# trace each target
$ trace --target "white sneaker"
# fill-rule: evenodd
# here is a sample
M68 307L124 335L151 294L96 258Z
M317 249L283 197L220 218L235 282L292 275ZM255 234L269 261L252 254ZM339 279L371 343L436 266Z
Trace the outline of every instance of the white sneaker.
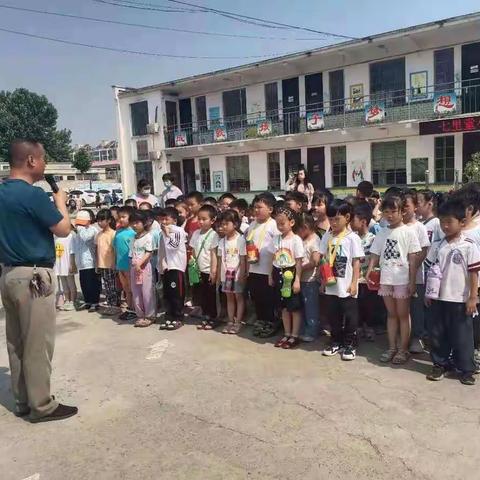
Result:
M341 355L342 360L347 361L351 361L355 359L356 357L356 350L354 347L350 346L346 346L342 352Z
M409 348L409 352L415 354L419 354L424 352L423 346L419 338L412 338Z
M342 351L342 347L340 344L336 343L333 343L323 350L322 355L327 356L333 356Z

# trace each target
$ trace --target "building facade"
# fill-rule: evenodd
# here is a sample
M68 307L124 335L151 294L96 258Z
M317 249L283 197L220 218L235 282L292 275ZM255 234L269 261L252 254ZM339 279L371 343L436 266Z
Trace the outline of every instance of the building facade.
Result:
M362 180L370 180L378 187L427 183L447 186L461 179L463 167L473 153L480 150L480 13L453 18L251 64L137 89L114 87L118 127L119 153L124 193L132 193L139 178L149 178L157 193L162 189L161 176L167 172L173 172L177 184L183 191L236 192L282 191L289 175L304 164L314 186L343 189L357 185Z
M83 145L75 145L73 152L73 157L80 148L84 149L89 153L92 163L92 169L103 171L105 174L106 179L115 182L120 182L121 180L120 163L117 155L118 143L115 139L110 141L102 141L97 146L93 147L87 144Z

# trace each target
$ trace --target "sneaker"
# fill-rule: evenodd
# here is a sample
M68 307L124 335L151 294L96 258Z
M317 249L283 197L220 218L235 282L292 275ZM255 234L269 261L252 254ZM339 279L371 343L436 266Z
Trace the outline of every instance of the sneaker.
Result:
M62 310L67 311L74 311L75 309L74 303L72 302L66 302L63 306Z
M476 381L472 374L468 373L463 373L460 378L460 382L465 385L473 385L477 382Z
M75 415L79 412L77 407L62 405L64 404L59 404L57 408L50 414L43 417L37 418L31 418L30 421L32 423L36 423L66 419Z
M88 310L91 308L91 305L87 303L83 302L79 302L77 305L76 309L77 311Z
M409 348L409 352L415 354L419 354L424 352L423 346L419 338L412 338Z
M355 359L356 357L356 349L352 346L346 346L342 352L341 351L341 356L342 360L347 361L351 361Z
M480 351L479 349L475 349L474 352L474 359L477 364L480 364Z
M336 343L331 343L327 348L323 350L322 355L327 356L333 356L342 351L342 347L340 344Z
M93 304L91 304L88 310L89 313L93 313L97 311L99 309L99 305Z
M439 381L443 379L444 378L446 369L443 367L438 365L434 365L432 368L431 372L426 376L427 379L433 381Z

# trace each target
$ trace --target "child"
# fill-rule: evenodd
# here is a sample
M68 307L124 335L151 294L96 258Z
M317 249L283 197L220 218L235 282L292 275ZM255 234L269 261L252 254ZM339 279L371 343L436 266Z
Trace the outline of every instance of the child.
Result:
M444 238L444 234L441 228L439 219L435 216L434 211L436 208L436 196L434 192L427 189L417 191L417 214L426 228L429 240L432 244Z
M424 302L425 292L423 263L427 255L430 245L426 227L420 222L416 220L417 196L415 191L410 190L403 193L403 223L413 229L418 239L421 248L421 252L417 256L416 290L411 299L410 313L411 317L411 336L409 349L410 353L423 353L423 341L426 336L425 316L424 313L425 307Z
M248 203L245 199L242 198L234 200L229 207L237 212L241 221L240 227L240 231L243 235L249 227L248 219L246 215L248 208Z
M137 319L134 326L143 328L151 325L154 321L156 310L156 306L154 290L154 282L150 260L151 260L153 250L151 234L147 230L148 218L145 212L138 210L131 216L131 225L136 234L131 244L130 251L131 264L130 267L130 282Z
M113 241L115 236L115 220L108 209L102 209L97 214L97 223L101 230L97 235L95 240L97 257L97 268L103 281L108 308L102 312L106 315L115 315L120 304L120 301L116 287L115 257L115 253L113 245Z
M118 214L117 229L113 241L113 245L115 253L115 265L122 288L125 293L127 304L127 310L118 318L121 320L132 320L137 317L133 311L134 307L132 297L130 281L130 260L129 258L130 246L135 236L135 232L130 226L130 219L134 212L132 207L122 206L119 210Z
M333 356L341 352L341 359L347 361L354 360L356 356L358 318L358 306L357 302L358 284L360 273L360 261L364 255L360 239L357 234L351 231L349 226L352 216L353 206L341 200L336 200L327 206L327 214L331 228L323 237L321 241L320 252L333 270L335 280L333 284L326 283L326 278L322 278L328 305L329 318L331 326L331 344L322 352L326 356Z
M371 283L370 274L374 268L380 265L381 270L379 295L383 297L388 314L387 325L389 348L381 356L379 360L386 363L391 361L395 364L403 364L409 359L410 321L410 298L416 290L417 255L421 250L417 236L412 228L406 226L403 222L403 201L401 197L391 194L385 197L382 203L382 214L389 226L380 230L370 248L371 257L366 276L367 282ZM400 347L397 351L397 336L400 331Z
M199 304L202 310L202 320L197 329L211 330L215 328L217 323L216 292L217 256L218 236L212 227L215 222L217 213L214 207L207 205L203 205L199 210L197 215L200 228L193 233L189 243L191 250L191 259L189 263L189 280L194 290L194 297L199 299ZM195 268L195 276L192 271L191 268ZM199 281L193 284L194 279Z
M367 341L374 341L375 335L374 325L376 324L376 320L380 318L382 310L384 309L382 302L376 291L370 290L367 285L366 277L365 276L368 268L370 257L370 248L376 236L369 230L372 214L372 209L368 203L362 203L354 208L353 217L351 223L351 228L360 238L364 256L360 262L360 273L358 297L359 326L364 328L365 337Z
M325 233L329 231L330 226L326 212L326 208L331 200L327 194L323 192L316 192L313 196L311 213L315 221L316 232L321 240Z
M273 237L279 234L276 223L271 217L275 203L275 197L270 193L263 193L256 196L253 201L255 219L251 224L245 235L246 240L248 277L247 284L249 292L255 307L257 321L252 335L264 338L270 337L276 333L278 326L274 318L274 295L273 288L269 284L269 277L271 273L272 255L270 251Z
M186 204L188 205L190 212L190 217L186 220L185 230L187 233L189 241L194 231L199 229L200 227L198 220L198 213L202 205L203 195L199 192L194 191L187 194L186 199Z
M226 193L221 195L218 200L218 208L220 212L222 212L230 208L231 203L236 200L236 197L232 194L228 192Z
M303 241L303 244L305 253L302 265L301 288L301 293L304 309L302 333L300 340L308 342L314 341L319 332L319 320L320 316L319 307L319 285L317 281L317 274L320 257L320 240L315 231L315 220L311 214L303 214L298 234Z
M281 307L284 330L284 336L275 343L275 347L287 349L295 348L300 342L299 336L302 323L302 302L300 294L300 283L304 253L303 243L300 237L294 233L293 229L299 228L299 222L298 217L294 211L287 207L281 207L276 210L275 220L280 233L274 237L269 249L273 255L271 275L268 282L274 289L276 304Z
M237 212L233 208L225 211L221 214L219 219L224 236L219 242L218 247L218 257L219 273L218 277L221 283L221 291L226 294L227 301L228 323L222 331L225 334L238 334L241 330L243 318L245 310L245 302L244 291L246 276L246 245L244 237L238 231L240 224L240 218Z
M163 277L163 283L164 297L166 305L166 315L164 320L160 325L160 329L173 330L180 328L183 324L183 310L185 298L185 272L187 264L187 257L186 248L187 234L182 228L177 226L178 220L178 211L173 207L168 207L164 209L161 219L162 233L160 240L159 253L159 272Z
M175 207L178 213L178 225L185 230L187 218L190 216L190 213L188 205L184 202L180 202Z
M137 206L137 201L134 199L133 198L125 200L124 205L125 206L130 207L134 209L137 209L138 205Z
M77 229L77 233L72 243L72 249L74 253L73 270L78 269L79 272L80 284L84 300L84 303L78 307L78 310L88 309L89 312L94 312L98 310L99 301L101 289L101 280L96 271L96 263L95 240L98 230L95 225L95 216L90 210L82 209L77 214L75 222Z
M474 385L475 379L472 375L475 371L472 315L477 313L477 301L478 273L480 269L480 249L461 232L465 222L465 208L461 201L451 199L439 207L440 224L446 238L435 243L429 253L426 261L430 268L435 264L441 273L440 285L435 295L430 288L427 293L436 299L425 299L431 313L431 321L429 325L429 334L431 345L430 352L433 364L432 372L426 378L435 382L442 379L446 371L455 368L460 371L460 382L466 385ZM427 280L428 287L433 285Z
M72 244L75 233L73 231L65 238L55 237L55 243L56 259L54 267L54 271L56 275L63 294L63 304L57 304L58 310L71 311L75 310L75 306L77 291L75 282L73 266L74 262L72 250Z
M288 191L285 196L285 205L296 213L300 214L307 209L308 199L305 194L298 191Z

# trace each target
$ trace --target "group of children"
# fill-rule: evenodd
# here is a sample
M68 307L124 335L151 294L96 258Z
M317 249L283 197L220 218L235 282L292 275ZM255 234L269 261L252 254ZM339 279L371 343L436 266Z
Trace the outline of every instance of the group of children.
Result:
M428 380L441 380L447 371L456 370L463 384L474 385L479 357L480 333L477 310L480 262L480 186L472 182L442 198L429 190L404 190L394 187L387 189L382 200L370 182L361 182L354 197L336 200L328 190L316 192L310 200L302 193L294 190L279 198L268 192L256 195L251 205L227 192L217 200L194 191L178 199L167 199L164 209L131 199L123 206L100 210L96 216L89 210L79 210L71 236L56 240L57 263L55 267L61 289L58 308L99 310L108 315L120 314L121 320L135 320L135 327L146 327L159 322L161 330L179 329L187 317L196 318L197 329L210 330L220 327L224 334L238 334L245 325L245 311L252 303L256 317L252 335L265 338L275 335L283 322L283 334L274 346L289 350L330 332L330 340L322 354L326 356L340 355L344 361L355 360L359 335L372 342L377 333L387 330L388 348L380 357L381 362L399 364L407 362L411 353L430 352L433 364ZM78 271L84 303L77 302L74 274ZM98 306L103 282L106 305ZM158 316L161 303L165 312ZM126 308L121 312L123 296ZM228 321L220 325L222 316Z

